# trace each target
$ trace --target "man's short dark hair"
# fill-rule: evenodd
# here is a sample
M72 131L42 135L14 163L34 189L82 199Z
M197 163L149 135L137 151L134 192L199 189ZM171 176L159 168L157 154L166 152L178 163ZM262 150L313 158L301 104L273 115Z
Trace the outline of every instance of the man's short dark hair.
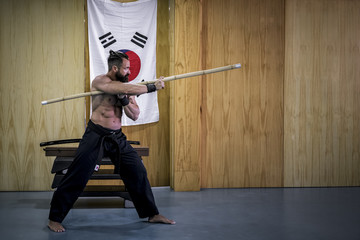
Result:
M110 71L113 65L117 66L119 69L122 65L123 59L124 58L128 60L129 60L128 56L124 53L120 51L115 51L111 50L109 51L108 64L108 71Z

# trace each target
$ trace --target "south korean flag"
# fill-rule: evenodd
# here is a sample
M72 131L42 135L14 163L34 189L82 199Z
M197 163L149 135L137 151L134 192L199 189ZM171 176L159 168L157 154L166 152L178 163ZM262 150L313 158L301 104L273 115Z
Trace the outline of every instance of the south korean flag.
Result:
M156 79L156 52L157 0L139 0L135 2L123 3L110 0L87 0L88 14L88 27L90 66L90 75L91 81L98 75L107 73L108 69L107 60L110 50L116 51L120 50L129 56L131 73L129 79L129 83L137 83L143 80L147 81ZM157 99L157 92L152 92L135 98L140 108L140 115L138 120L134 121L128 118L123 113L122 122L123 126L135 125L156 122L159 120L159 113Z

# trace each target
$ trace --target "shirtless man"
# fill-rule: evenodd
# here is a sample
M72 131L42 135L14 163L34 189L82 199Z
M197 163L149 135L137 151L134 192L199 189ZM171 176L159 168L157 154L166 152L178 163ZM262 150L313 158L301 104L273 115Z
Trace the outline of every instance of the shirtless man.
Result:
M105 94L93 97L92 102L93 109L91 118L81 141L75 158L67 173L63 178L52 198L48 226L53 232L64 232L65 230L61 223L73 205L84 189L91 175L102 157L106 155L111 159L115 166L115 171L120 174L127 188L139 216L141 219L147 217L150 223L156 223L175 224L175 222L159 214L147 176L146 170L136 152L126 141L126 137L121 130L121 118L123 111L131 120L136 120L140 114L140 110L133 96L156 91L164 88L163 76L153 84L144 85L128 84L128 77L130 74L130 62L126 54L119 52L110 51L108 62L108 74L98 76L93 80L91 90L95 91L98 90L103 91Z

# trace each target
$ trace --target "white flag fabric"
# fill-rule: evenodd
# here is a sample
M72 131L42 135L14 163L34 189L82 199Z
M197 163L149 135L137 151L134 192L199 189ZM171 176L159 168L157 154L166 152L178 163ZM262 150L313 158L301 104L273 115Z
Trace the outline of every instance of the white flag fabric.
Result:
M98 75L104 74L108 72L107 60L110 50L116 51L121 50L129 56L130 62L130 68L129 83L137 83L143 80L147 81L156 79L156 50L157 0L139 0L135 2L123 3L110 0L87 0L88 16L89 58L90 56L90 77L91 81ZM159 113L157 99L157 92L152 92L135 98L140 108L140 114L138 120L134 121L128 118L123 113L122 122L123 126L143 124L155 122L159 120Z

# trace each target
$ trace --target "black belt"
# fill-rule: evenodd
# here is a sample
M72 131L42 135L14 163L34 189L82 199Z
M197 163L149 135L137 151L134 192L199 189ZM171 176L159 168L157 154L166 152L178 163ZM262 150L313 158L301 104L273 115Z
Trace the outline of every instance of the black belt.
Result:
M103 145L105 141L111 141L115 143L116 143L117 147L116 152L117 150L117 156L121 155L120 154L119 143L118 144L119 135L123 133L122 132L121 128L117 130L113 130L105 128L99 125L95 124L90 120L88 124L88 127L99 135L101 136L101 140L100 149L96 162L95 169L93 170L97 171L99 170L104 153L104 145Z

